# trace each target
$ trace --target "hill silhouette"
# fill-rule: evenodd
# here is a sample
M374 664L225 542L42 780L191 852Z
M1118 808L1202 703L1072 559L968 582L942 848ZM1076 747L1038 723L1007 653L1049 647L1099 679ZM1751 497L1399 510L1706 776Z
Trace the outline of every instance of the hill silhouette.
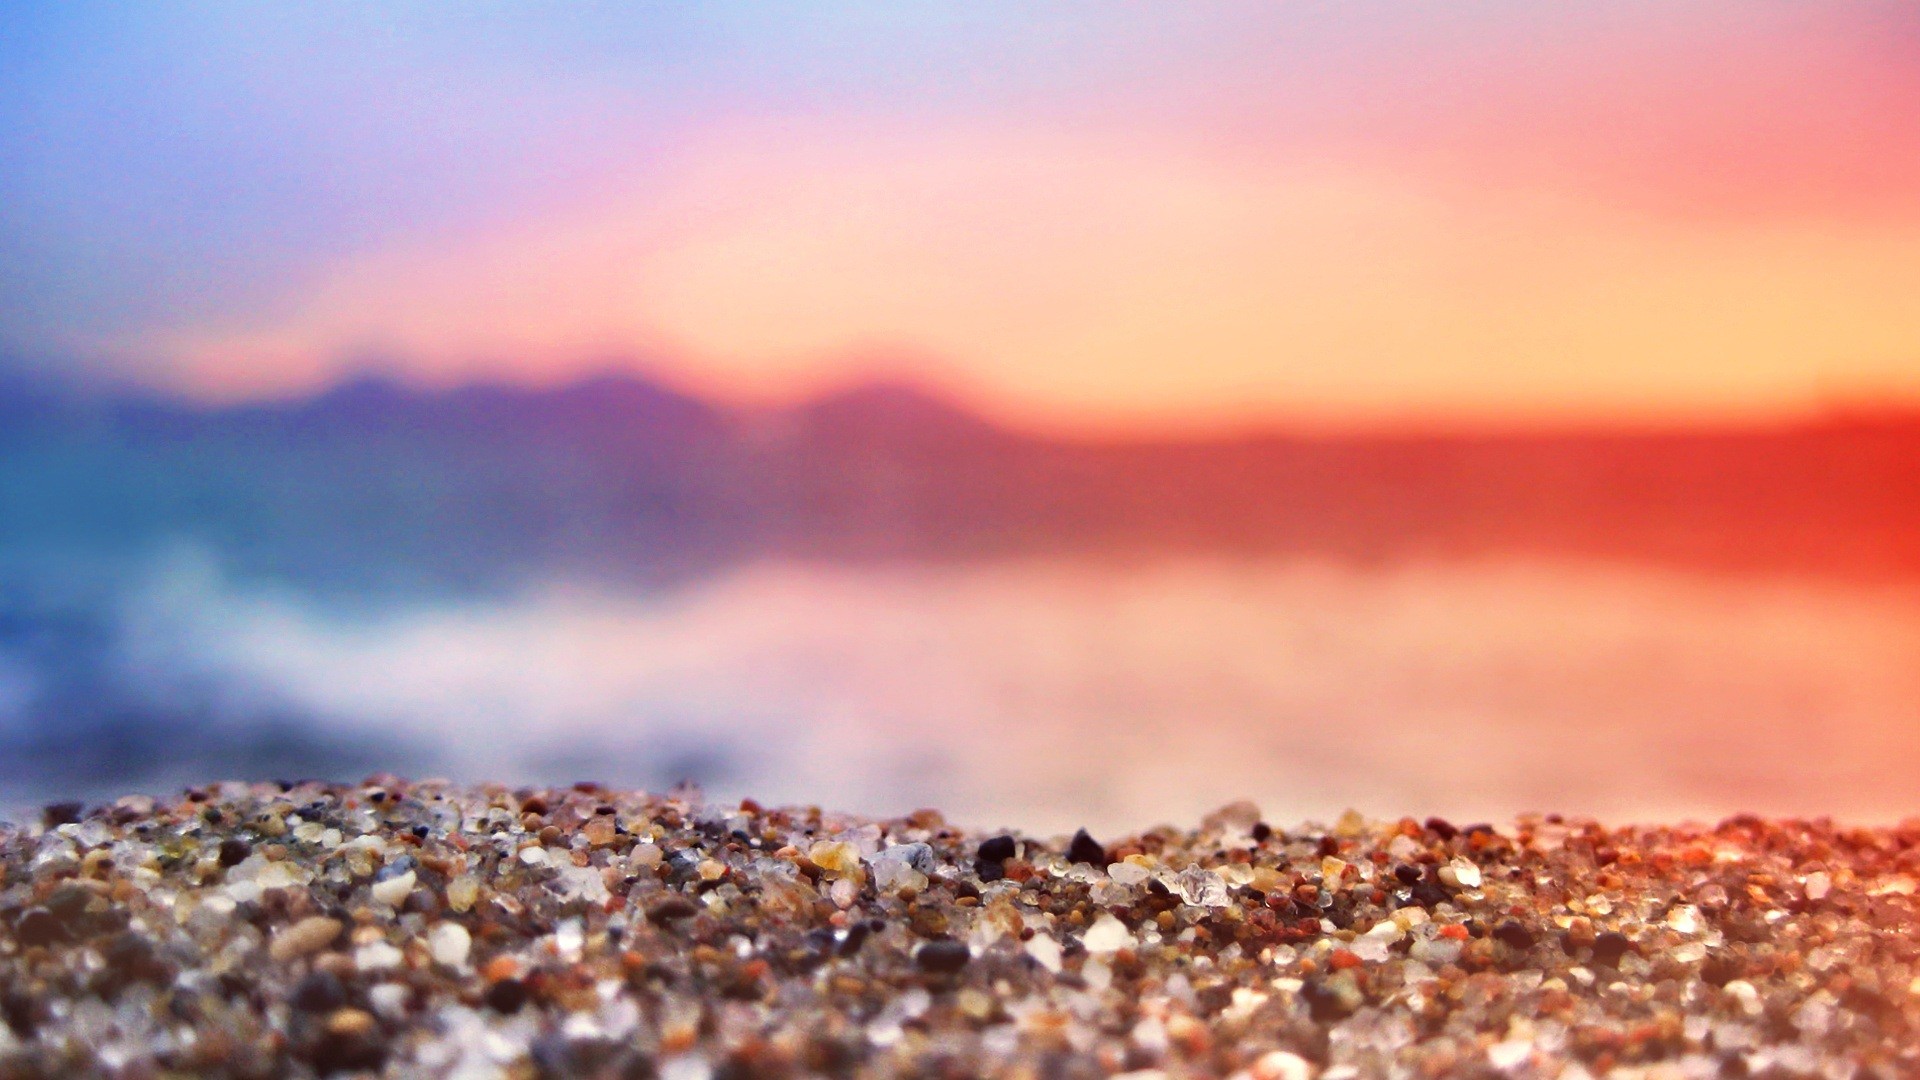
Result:
M743 415L631 375L610 375L549 389L480 384L433 391L382 379L358 379L309 398L211 407L153 395L71 393L14 381L0 394L0 550L110 559L180 541L206 546L245 572L374 588L481 587L540 573L677 576L752 557L947 558L1066 552L1233 551L1367 560L1521 552L1649 560L1708 569L1855 576L1920 573L1920 419L1895 413L1765 428L1477 435L1289 435L1071 442L1006 430L909 384L868 384L773 414Z

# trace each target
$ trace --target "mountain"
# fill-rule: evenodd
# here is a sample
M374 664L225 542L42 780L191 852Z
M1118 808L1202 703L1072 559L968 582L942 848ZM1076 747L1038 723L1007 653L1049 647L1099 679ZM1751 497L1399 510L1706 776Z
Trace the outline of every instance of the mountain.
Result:
M859 386L776 414L741 415L634 376L609 375L551 389L482 384L434 391L376 378L346 383L310 398L214 407L130 394L84 396L0 385L0 560L36 553L110 562L179 542L205 547L242 572L374 589L501 588L535 574L683 575L743 559L782 554L844 559L977 557L1075 551L1235 551L1368 560L1518 551L1644 560L1723 570L1860 575L1920 575L1920 417L1887 414L1761 429L1459 436L1285 436L1074 443L1004 430L943 399L902 383Z

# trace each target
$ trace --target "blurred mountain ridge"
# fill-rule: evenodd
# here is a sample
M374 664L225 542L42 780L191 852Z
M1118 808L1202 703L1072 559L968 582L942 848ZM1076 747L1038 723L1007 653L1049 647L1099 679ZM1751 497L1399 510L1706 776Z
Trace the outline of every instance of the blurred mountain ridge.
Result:
M904 382L861 384L787 409L750 413L726 408L638 376L613 373L547 389L491 383L436 389L365 376L305 398L213 406L137 391L84 392L16 375L0 382L0 556L51 551L110 560L181 542L207 547L241 572L337 586L488 588L542 574L675 578L754 558L945 559L1064 553L1140 554L1199 551L1376 560L1518 552L1663 562L1714 570L1868 576L1920 573L1920 413L1860 410L1768 427L1462 434L1243 434L1230 437L1063 440L1003 428L936 394Z

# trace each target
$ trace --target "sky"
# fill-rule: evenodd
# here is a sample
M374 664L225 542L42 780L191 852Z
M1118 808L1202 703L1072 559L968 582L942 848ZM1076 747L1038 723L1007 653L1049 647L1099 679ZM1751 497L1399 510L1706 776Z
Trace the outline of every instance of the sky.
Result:
M414 4L78 3L13 9L0 36L0 354L219 400L307 393L372 369L435 385L494 378L546 384L625 366L746 405L787 401L875 375L920 380L1010 421L1057 430L1208 430L1243 424L1658 422L1790 415L1834 404L1920 397L1920 9L1897 2L1739 0L1108 4Z

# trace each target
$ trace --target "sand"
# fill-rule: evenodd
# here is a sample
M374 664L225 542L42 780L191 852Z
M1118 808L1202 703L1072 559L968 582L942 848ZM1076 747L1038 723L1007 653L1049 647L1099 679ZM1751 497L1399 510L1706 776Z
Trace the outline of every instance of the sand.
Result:
M520 790L376 777L363 784L218 784L165 799L49 808L44 821L0 829L0 1077L71 1076L1032 1076L1246 1077L1499 1076L1920 1076L1920 825L1871 829L1740 817L1714 826L1619 829L1543 815L1497 826L1359 819L1280 827L1240 802L1188 829L1099 838L970 832L927 810L896 820L602 789Z

